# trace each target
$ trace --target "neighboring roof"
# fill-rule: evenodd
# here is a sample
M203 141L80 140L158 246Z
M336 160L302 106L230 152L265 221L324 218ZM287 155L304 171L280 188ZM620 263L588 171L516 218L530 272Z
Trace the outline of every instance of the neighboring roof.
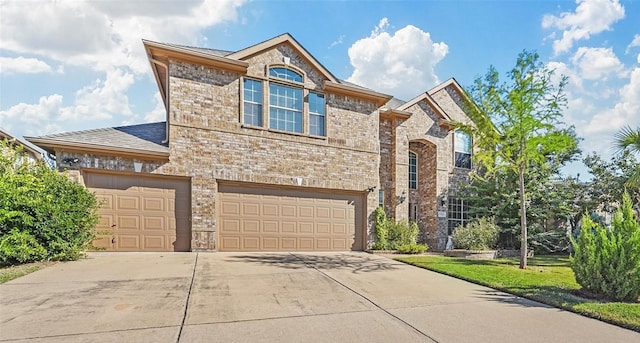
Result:
M14 136L9 133L1 128L0 129L0 139L6 139L11 142L23 148L27 152L31 154L38 159L42 159L42 152L35 147L33 147L29 142L25 142Z
M114 152L131 155L138 155L150 157L167 157L169 153L168 145L162 141L166 138L166 122L153 123L79 131L55 134L36 137L24 137L29 141L52 153L57 148L64 149L88 151L95 151L113 154Z

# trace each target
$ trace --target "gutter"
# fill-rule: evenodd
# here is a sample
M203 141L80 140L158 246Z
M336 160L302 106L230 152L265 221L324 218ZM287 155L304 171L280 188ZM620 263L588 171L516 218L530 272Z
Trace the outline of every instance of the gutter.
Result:
M165 136L165 140L162 141L162 145L168 143L169 139L169 113L170 115L169 108L170 103L169 94L169 72L168 65L155 59L151 58L150 60L155 64L164 67L166 72L165 95L166 122Z

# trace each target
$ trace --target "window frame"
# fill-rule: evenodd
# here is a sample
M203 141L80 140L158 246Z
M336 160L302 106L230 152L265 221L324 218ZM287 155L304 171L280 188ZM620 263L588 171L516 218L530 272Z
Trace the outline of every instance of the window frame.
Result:
M456 228L461 225L465 225L469 220L469 207L468 203L461 198L453 196L449 196L447 206L447 221L448 235L451 235Z
M328 117L327 94L316 90L305 87L304 82L307 76L305 72L293 66L280 64L265 65L263 76L247 75L241 77L240 88L240 122L243 127L266 130L275 132L326 140L328 136ZM272 104L272 86L300 91L300 110L294 107L290 108ZM279 125L272 126L273 111L283 111L281 110L294 112L293 123L293 128ZM245 98L247 80L261 83L262 89L262 104ZM255 125L255 121L246 121L248 104L259 105L260 114L259 119L260 125ZM323 100L321 105L311 105L310 100L314 95ZM280 118L279 121L286 121L289 114L285 114L284 119ZM312 121L317 124L312 126ZM295 75L299 77L289 77ZM300 123L296 122L300 118Z
M453 159L454 167L464 169L472 169L473 163L472 164L473 148L473 139L472 135L464 131L460 130L454 130L453 139L453 151L454 149ZM468 140L468 149L468 153L466 150L467 146L460 148L458 142L458 135L462 135L460 134L464 134Z
M263 127L264 125L264 84L263 80L258 79L249 77L243 77L241 84L242 84L242 89L241 93L242 97L242 102L241 100L242 107L241 116L243 125L248 125L256 127ZM247 83L247 81L258 83L260 86L260 102L251 101L247 100L245 84ZM259 106L259 114L258 112L259 125L252 123L247 123L246 116L247 118L246 107L247 103Z
M290 85L276 82L269 82L268 87L268 109L269 119L268 128L270 129L301 134L305 132L304 107L304 90ZM289 114L292 114L293 120L293 130L288 129L287 125ZM279 99L284 99L285 104L273 104L272 98L275 96ZM274 94L272 91L273 88L285 90L285 95L278 93ZM299 107L286 107L292 98L297 106L299 101ZM299 93L299 97L289 97L289 95L286 91L292 91L294 95ZM272 126L275 119L275 123L284 122L285 127L283 128L278 125ZM281 112L284 111L284 118L281 118L280 113L278 116L274 116L274 112ZM298 122L297 123L298 116L300 120L299 127L300 131L296 130Z
M408 165L408 185L409 189L412 189L417 190L418 188L418 158L417 153L413 152L414 151L409 150L408 157L409 158ZM414 156L413 160L415 161L415 170L413 173L411 169L412 165L412 155ZM414 177L413 181L412 179L412 174Z
M384 190L379 190L378 199L378 207L380 207L384 208Z

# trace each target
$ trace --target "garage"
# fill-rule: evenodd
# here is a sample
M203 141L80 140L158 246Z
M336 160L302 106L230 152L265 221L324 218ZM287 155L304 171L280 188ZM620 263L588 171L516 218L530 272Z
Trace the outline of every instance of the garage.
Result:
M96 247L109 251L189 251L191 238L190 227L190 184L187 179L178 178L132 175L128 174L112 174L84 171L83 176L86 187L91 191L95 193L101 205L98 211L101 218L97 227L98 237L93 243Z
M282 188L271 188L254 185L220 183L218 189L216 209L218 214L218 251L337 251L362 250L364 237L364 195L353 192L338 192L333 193L318 191Z

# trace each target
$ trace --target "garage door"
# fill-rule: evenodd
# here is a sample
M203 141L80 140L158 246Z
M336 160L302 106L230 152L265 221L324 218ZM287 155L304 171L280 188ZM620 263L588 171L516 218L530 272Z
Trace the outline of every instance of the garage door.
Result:
M86 186L90 191L95 192L98 199L102 204L98 212L101 218L97 228L99 235L93 245L110 251L189 251L191 238L189 218L190 214L190 189L189 182L183 179L152 177L145 177L129 175L118 175L85 172L83 176Z
M218 215L218 251L331 251L362 250L363 242L363 196L356 194L333 194L309 191L274 189L270 189L241 185L219 184L217 209Z

